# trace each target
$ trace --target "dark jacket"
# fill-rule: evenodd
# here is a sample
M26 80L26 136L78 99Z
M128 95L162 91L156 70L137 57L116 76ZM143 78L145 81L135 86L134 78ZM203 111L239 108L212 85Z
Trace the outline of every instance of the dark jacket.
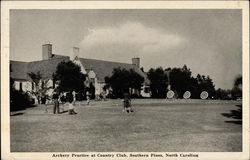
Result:
M57 93L54 93L52 96L53 101L54 100L58 100L59 96Z

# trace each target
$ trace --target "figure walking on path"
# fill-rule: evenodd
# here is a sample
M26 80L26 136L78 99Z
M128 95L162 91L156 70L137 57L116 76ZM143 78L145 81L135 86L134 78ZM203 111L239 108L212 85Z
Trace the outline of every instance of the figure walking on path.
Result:
M54 105L53 112L55 115L56 113L59 114L60 113L59 108L59 97L58 92L54 91L53 95L52 96L53 101Z

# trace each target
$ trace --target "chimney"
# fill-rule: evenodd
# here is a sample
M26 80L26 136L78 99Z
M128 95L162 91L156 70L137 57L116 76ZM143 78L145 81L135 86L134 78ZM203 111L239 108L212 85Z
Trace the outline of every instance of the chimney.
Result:
M52 44L46 44L42 45L42 52L43 60L47 60L51 58L52 56Z
M79 50L81 50L77 47L73 47L70 54L71 54L70 57L71 60L74 60L76 58L74 57L79 57Z
M132 64L138 67L139 69L140 67L140 58L136 57L138 58L132 58Z

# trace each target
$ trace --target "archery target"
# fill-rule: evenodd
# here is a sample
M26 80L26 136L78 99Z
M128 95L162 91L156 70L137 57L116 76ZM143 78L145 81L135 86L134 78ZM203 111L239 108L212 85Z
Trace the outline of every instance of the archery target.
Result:
M169 99L174 97L174 92L171 90L167 92L167 98L169 98Z
M186 99L190 98L191 96L191 92L190 91L186 91L183 95L183 98Z
M200 94L200 98L204 100L205 99L207 99L209 95L208 96L208 92L204 91Z

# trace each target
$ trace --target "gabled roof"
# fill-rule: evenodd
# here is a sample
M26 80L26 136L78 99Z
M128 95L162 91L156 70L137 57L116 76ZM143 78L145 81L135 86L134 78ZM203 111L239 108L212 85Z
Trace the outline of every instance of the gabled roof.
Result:
M27 68L28 62L15 61L11 60L10 63L10 77L16 80L22 81L27 80Z
M52 58L69 58L69 56L59 55L56 54L52 54Z
M53 58L46 60L37 61L29 62L28 65L27 69L27 73L34 72L32 73L37 73L39 70L41 74L43 79L47 79L52 78L54 72L55 74L57 66L60 62L65 61L69 61L69 57L65 56L63 56L59 58Z
M101 60L91 59L79 58L82 64L86 70L92 70L96 73L98 81L103 82L105 82L105 77L108 76L112 76L113 69L118 67L123 68L127 70L133 69L133 70L139 74L144 77L145 81L147 78L147 77L145 73L140 70L137 66L131 64L125 63L114 62Z
M52 78L54 72L55 73L56 72L56 68L59 63L63 61L68 61L70 60L69 56L55 55L53 55L50 59L46 60L34 61L30 62L10 61L12 71L11 73L11 77L16 80L31 80L29 76L28 77L28 73L32 72L36 74L39 70L41 74L43 79L47 79ZM93 70L97 76L98 81L101 82L105 82L105 77L107 76L111 76L114 68L118 68L119 67L128 70L132 69L143 77L144 77L145 82L144 83L148 84L149 80L148 81L146 73L142 72L137 66L131 64L125 63L114 62L101 60L91 59L79 58L79 59L83 66L86 70L87 71Z
M57 72L56 71L56 68L59 63L63 61L68 61L70 57L66 56L58 56L47 60L34 61L30 62L11 61L10 62L12 72L10 73L12 78L16 80L31 80L29 76L28 77L28 73L32 72L36 74L39 70L41 74L43 79L47 79L52 78L53 73Z

